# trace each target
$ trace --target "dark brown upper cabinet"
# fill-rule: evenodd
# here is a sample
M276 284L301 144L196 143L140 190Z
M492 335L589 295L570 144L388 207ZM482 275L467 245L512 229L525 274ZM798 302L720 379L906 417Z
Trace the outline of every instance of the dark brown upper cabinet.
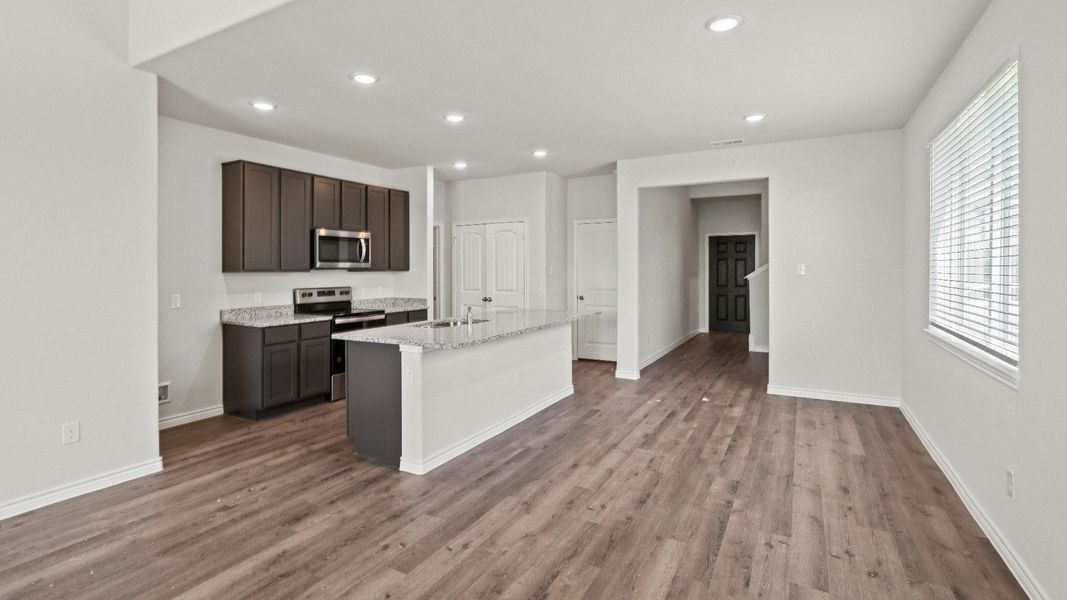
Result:
M407 191L389 190L389 270L409 271L409 195Z
M390 269L390 210L389 189L372 186L368 186L366 195L367 203L367 229L371 234L371 265L370 270L385 271Z
M341 183L340 215L341 229L351 231L366 231L366 195L367 185L345 181Z
M222 164L223 194L223 272L256 271L278 271L280 266L280 169L243 161Z
M248 272L307 271L311 269L312 229L321 228L371 232L371 271L410 270L410 196L408 192L314 175L246 161L233 161L222 164L222 224L223 272Z
M313 211L312 224L313 228L341 229L341 180L315 176L313 184Z
M312 176L304 173L281 170L281 202L280 223L281 227L280 246L280 271L306 271L310 269L310 235L312 215Z

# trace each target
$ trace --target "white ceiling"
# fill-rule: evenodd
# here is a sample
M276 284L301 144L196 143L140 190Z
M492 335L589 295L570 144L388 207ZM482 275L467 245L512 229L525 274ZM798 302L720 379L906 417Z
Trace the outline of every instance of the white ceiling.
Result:
M547 170L566 176L608 172L615 160L707 149L709 141L741 137L752 144L901 127L990 0L478 0L298 0L141 66L160 75L160 114L390 168L432 164L442 179L453 179ZM745 23L733 32L716 36L703 28L708 18L725 13L741 13ZM363 69L380 75L380 83L367 88L353 83L347 75ZM248 106L252 99L267 99L279 105L273 113L261 113ZM449 111L463 112L468 120L457 127L441 119ZM768 119L756 126L743 122L742 115L765 111ZM541 146L551 155L536 161L530 153ZM471 165L464 173L450 167L459 158Z

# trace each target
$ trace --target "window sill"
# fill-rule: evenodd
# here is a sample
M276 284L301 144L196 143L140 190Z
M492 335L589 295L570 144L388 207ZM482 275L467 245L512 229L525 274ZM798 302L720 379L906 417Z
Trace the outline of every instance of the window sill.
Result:
M928 328L923 331L931 342L960 359L969 365L1014 390L1018 390L1020 377L1018 367L1007 364L952 336L941 332L933 328Z

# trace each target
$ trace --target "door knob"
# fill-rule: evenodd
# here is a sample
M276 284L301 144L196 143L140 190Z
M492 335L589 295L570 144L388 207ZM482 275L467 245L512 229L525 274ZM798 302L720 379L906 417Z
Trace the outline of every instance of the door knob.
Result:
M580 295L576 298L580 301L584 301L584 295Z
M488 298L483 296L481 299L482 302L487 302L488 300Z
M492 302L493 301L492 297L488 297L487 300L488 302Z

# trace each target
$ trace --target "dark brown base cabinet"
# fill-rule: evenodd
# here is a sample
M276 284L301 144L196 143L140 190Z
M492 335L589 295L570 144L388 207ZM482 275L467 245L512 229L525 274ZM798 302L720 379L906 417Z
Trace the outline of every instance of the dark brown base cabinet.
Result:
M226 413L258 420L272 409L299 402L330 398L331 366L330 322L324 321L295 325L264 328L223 325L224 409Z
M311 271L311 231L317 228L367 230L372 233L371 270L392 271L409 271L410 221L410 201L409 192L371 186L244 161L222 163L222 272L250 272Z

